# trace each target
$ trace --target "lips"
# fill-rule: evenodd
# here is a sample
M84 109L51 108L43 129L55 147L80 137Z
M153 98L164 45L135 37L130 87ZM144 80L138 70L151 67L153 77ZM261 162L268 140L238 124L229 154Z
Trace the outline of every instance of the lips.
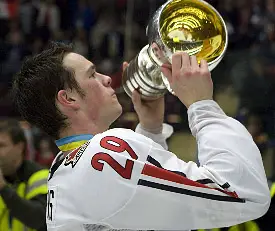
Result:
M118 96L116 96L116 92L114 92L110 95L115 98Z

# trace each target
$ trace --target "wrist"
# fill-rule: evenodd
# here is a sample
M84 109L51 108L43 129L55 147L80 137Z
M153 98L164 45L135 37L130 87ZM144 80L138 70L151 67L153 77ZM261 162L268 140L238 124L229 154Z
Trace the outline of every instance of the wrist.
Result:
M204 97L206 98L201 98L201 99L186 103L184 103L187 109L189 109L190 106L199 102L204 101L213 101L213 98Z
M140 124L141 128L146 131L150 133L157 134L163 133L162 132L163 128L163 124L152 126L141 123Z

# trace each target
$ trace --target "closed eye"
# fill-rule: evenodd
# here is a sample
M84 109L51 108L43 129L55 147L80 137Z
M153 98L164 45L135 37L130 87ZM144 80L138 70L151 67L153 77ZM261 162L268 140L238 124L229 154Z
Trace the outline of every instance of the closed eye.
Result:
M95 76L96 72L95 72L88 78L95 78Z
M96 73L96 66L95 65L91 65L91 67L90 65L86 72L88 74L86 75L90 77L88 78L94 78Z

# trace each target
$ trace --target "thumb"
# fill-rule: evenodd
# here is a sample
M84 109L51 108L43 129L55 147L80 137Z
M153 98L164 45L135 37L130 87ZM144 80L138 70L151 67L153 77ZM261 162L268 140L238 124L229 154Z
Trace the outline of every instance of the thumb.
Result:
M123 62L122 69L124 72L125 70L128 66L129 65L128 62Z
M134 90L132 93L132 101L135 107L139 108L141 105L142 104L141 99L140 92L139 94L138 90Z
M168 80L171 85L172 81L173 83L172 74L171 66L164 64L161 66L161 70L164 76L167 77Z

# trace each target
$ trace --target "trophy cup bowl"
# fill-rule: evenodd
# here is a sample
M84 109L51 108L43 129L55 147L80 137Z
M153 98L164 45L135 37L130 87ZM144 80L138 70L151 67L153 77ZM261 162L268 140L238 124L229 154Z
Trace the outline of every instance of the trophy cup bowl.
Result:
M143 100L154 100L159 98L165 94L167 90L174 94L167 79L162 73L160 67L165 63L171 63L173 53L180 51L186 52L190 55L195 55L199 63L202 59L207 60L210 72L220 63L226 51L228 43L228 36L225 22L217 10L213 6L202 0L169 0L164 4L155 12L146 29L146 34L148 38L148 43L138 54L129 64L123 74L122 81L122 85L126 93L131 97L133 91L137 88Z

